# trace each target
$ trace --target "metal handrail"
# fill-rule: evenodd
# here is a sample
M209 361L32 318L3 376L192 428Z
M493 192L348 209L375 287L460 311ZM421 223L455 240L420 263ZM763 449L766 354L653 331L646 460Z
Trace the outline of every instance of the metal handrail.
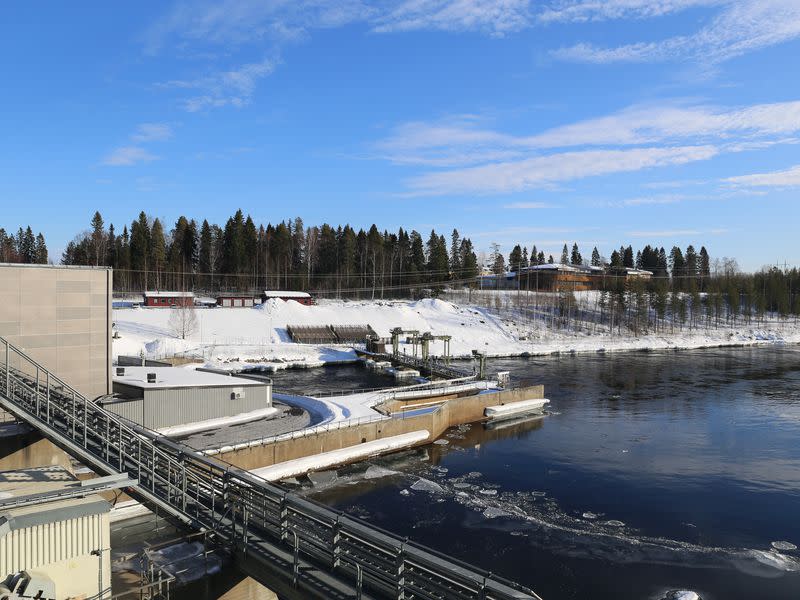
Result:
M259 564L275 566L269 547L291 552L293 535L298 539L297 551L308 565L321 566L354 590L363 586L381 596L439 599L465 599L481 596L489 600L539 599L532 591L384 531L309 500L300 498L253 474L211 458L187 446L166 440L150 430L127 422L65 386L61 380L0 337L5 349L4 363L0 367L0 405L42 431L78 459L101 473L127 473L139 482L129 493L198 529L206 529L240 555L263 561ZM293 574L282 572L289 580L301 578L308 587L316 585L310 570L298 570ZM32 372L11 364L12 355L22 361Z

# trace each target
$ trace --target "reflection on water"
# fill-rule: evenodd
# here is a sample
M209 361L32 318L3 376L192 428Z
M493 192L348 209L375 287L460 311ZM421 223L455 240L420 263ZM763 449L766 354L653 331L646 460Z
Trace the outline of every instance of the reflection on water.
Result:
M529 585L546 598L662 598L667 590L694 589L705 599L800 598L800 554L791 547L800 541L800 400L800 353L796 347L628 354L492 361L492 370L509 370L520 384L543 383L552 403L549 417L498 429L476 426L448 432L447 445L430 445L427 455L409 454L396 466L391 457L372 462L397 473L375 480L343 469L338 485L308 492L312 497L361 516L377 524ZM412 488L419 478L433 483Z

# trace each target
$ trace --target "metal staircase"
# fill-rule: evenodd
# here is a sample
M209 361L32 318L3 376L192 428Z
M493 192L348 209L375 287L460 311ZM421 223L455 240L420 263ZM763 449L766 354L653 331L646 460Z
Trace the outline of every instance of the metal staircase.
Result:
M282 598L382 598L438 600L453 599L511 600L540 599L531 590L487 573L343 514L290 493L243 470L205 456L191 448L173 442L110 413L89 400L4 339L0 337L0 407L31 425L61 448L100 474L126 474L138 483L126 491L152 509L168 514L195 529L209 532L233 553L241 570L274 590Z

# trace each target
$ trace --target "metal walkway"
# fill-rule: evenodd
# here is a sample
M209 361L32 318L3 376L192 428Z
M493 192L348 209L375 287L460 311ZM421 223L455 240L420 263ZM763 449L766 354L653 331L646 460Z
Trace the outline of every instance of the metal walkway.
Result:
M0 337L0 407L34 427L68 453L98 473L107 475L126 474L138 483L126 491L150 508L164 512L198 530L208 531L233 554L242 570L277 593L281 598L302 599L389 598L431 600L467 599L500 600L541 599L532 591L384 531L346 515L290 493L247 472L170 441L115 416L89 400L5 340Z
M427 360L410 355L399 353L396 355L392 354L359 350L359 353L364 355L376 361L386 361L401 366L412 368L424 373L445 379L460 379L473 378L477 379L477 374L466 370L453 367L440 360L431 357Z

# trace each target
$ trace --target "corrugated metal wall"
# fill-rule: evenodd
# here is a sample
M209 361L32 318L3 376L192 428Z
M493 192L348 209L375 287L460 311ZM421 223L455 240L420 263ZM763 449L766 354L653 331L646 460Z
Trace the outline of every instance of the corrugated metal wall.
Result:
M151 429L155 429L231 416L261 409L271 406L271 385L249 386L238 386L234 384L228 387L186 388L146 390L144 400L136 400L106 404L105 407L112 412ZM230 394L235 391L240 391L241 398L232 400Z
M0 538L0 574L16 573L22 570L31 569L89 554L94 550L107 550L109 546L108 533L109 529L108 514L90 515L54 523L48 523L12 531Z

